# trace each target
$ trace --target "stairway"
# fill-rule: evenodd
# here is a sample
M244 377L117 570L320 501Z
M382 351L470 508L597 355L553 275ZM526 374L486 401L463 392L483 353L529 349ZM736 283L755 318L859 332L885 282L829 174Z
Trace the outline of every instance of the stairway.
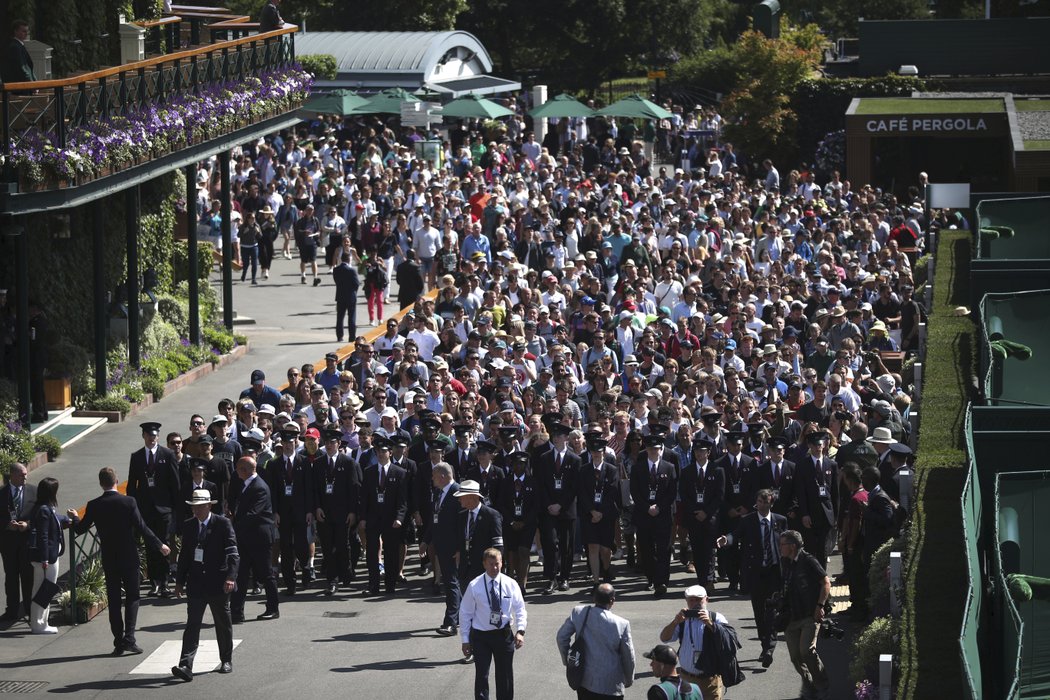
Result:
M63 449L74 443L81 438L97 429L108 421L104 418L73 417L74 408L68 408L60 411L49 411L48 420L42 423L34 423L31 427L32 435L51 435L58 439Z

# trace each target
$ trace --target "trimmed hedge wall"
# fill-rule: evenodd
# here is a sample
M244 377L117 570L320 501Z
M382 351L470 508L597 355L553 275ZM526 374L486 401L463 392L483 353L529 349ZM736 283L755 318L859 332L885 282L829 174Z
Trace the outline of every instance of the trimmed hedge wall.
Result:
M938 235L933 300L929 321L921 409L921 428L916 465L916 502L908 553L909 567L905 588L905 602L901 628L899 698L967 697L960 642L968 575L962 528L961 494L965 480L967 461L964 430L966 409L976 378L975 325L969 316L955 316L955 308L968 303L969 263L972 252L972 237L969 231L942 230Z

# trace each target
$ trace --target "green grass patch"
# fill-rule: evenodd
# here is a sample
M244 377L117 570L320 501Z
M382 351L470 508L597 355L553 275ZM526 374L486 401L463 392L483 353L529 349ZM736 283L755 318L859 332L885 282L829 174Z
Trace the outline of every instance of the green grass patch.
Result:
M1024 140L1024 149L1027 151L1050 150L1050 140Z
M1046 99L1019 99L1014 97L1015 110L1020 112L1037 111L1050 111L1050 100Z
M916 505L911 524L904 611L901 627L899 698L967 697L959 639L967 590L968 570L962 531L961 495L966 474L967 459L964 433L966 409L976 373L975 326L969 316L954 316L955 307L968 303L969 265L972 254L971 232L942 230L938 235L933 301L930 311L921 411L921 426L916 467Z
M860 100L855 114L860 115L956 114L977 113L996 113L1005 112L1005 105L1003 99L955 99L865 98Z

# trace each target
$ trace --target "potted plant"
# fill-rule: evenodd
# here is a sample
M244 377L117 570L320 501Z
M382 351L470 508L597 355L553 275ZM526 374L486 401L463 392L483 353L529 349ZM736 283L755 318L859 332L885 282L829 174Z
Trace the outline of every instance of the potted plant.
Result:
M59 601L68 621L74 624L86 623L106 608L106 592L105 577L100 558L96 557L92 559L82 567L76 578L76 614L73 613L71 591L62 592Z

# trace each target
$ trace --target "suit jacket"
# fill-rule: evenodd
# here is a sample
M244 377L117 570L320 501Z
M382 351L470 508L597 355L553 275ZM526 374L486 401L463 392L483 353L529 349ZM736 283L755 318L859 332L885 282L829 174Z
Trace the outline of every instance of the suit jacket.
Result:
M263 478L257 475L242 490L238 497L234 519L234 527L240 547L247 548L267 547L272 544L276 536L270 489Z
M342 303L349 304L355 303L357 293L360 283L357 270L346 262L339 264L332 273L336 289L335 300Z
M272 2L267 2L261 11L259 23L259 33L271 31L280 28L283 24L283 20L280 15L278 7Z
M266 464L265 475L270 491L273 512L287 525L296 524L301 525L305 523L307 513L312 513L315 509L312 471L305 455L297 454L292 457L290 472L288 459L281 453Z
M755 501L754 494L748 490L750 486L751 474L756 464L753 458L741 452L738 458L739 468L734 470L732 458L728 453L724 455L713 464L724 472L726 489L723 501L723 510L744 506L751 510L754 506Z
M574 634L579 641L585 658L581 687L601 695L624 695L624 689L633 683L635 664L635 656L629 621L597 606L579 605L574 608L557 633L557 644L563 663L566 663L570 640Z
M538 485L533 475L526 473L523 478L521 487L519 492L516 478L512 473L501 481L499 492L496 496L492 505L501 515L504 523L521 522L534 527L537 523L540 510L540 497ZM520 506L520 515L516 509Z
M363 472L377 463L377 457L374 448L369 448L364 450L357 450L358 453L355 457L355 451L351 451L349 456L353 459L358 462Z
M182 483L180 496L182 504L181 512L183 516L180 520L184 520L192 516L191 506L186 501L190 500L192 493L195 488L193 481L191 479ZM212 500L217 500L218 488L215 483L205 479L202 482L201 487L209 491ZM219 513L218 504L212 506L212 513Z
M827 457L821 458L819 469L815 466L811 457L808 455L796 464L795 485L795 493L798 504L798 517L809 516L812 520L812 527L818 530L827 530L835 526L839 502L838 473L838 465Z
M738 525L732 534L734 543L738 543L743 577L747 587L751 587L751 581L758 576L762 568L764 544L761 535L760 517L756 510L740 518ZM775 541L772 545L773 557L773 564L779 564L779 536L788 529L786 516L771 512L770 516L773 531L772 535Z
M889 495L881 487L868 492L868 504L865 510L862 523L863 545L863 553L867 562L880 546L894 535L894 509Z
M784 515L794 508L795 464L785 459L782 463L781 473L779 483L774 482L771 461L767 459L761 463L752 471L749 490L754 493L761 489L772 489L778 495L772 506L772 511Z
M657 467L656 480L651 479L648 459L644 459L633 467L631 474L631 493L635 504L634 513L635 523L649 518L648 509L651 505L658 505L659 513L656 517L669 520L673 512L673 507L678 495L678 477L675 465L665 460L661 460Z
M428 529L427 533L439 556L450 558L458 551L463 539L463 533L459 528L459 515L462 510L458 499L453 496L459 488L459 484L453 480L450 485L443 501L439 504L438 513L438 522Z
M717 524L721 515L723 500L725 496L725 473L714 463L709 460L705 467L703 482L698 481L697 467L695 463L688 464L682 471L679 483L679 490L682 512L681 523L687 527L701 524L695 517L696 512L704 512L706 516L705 523L713 526Z
M502 525L502 516L495 510L482 504L479 508L472 535L468 540L467 533L470 511L463 510L459 512L457 520L459 539L457 550L460 556L459 569L472 579L474 572L484 572L482 553L491 546L503 551Z
M577 481L581 462L579 457L570 450L566 450L563 463L559 472L555 467L556 452L552 449L538 456L533 465L533 473L539 485L541 514L547 514L547 507L556 503L562 506L557 519L573 519L577 517L576 501L577 491ZM555 488L559 479L561 480L561 489Z
M83 534L94 524L100 541L102 559L104 567L130 565L138 568L139 556L136 533L141 534L149 546L159 551L163 544L145 523L134 499L114 491L106 491L100 496L88 502L83 519L74 525L77 534Z
M20 512L16 512L13 500L13 493L11 484L6 484L0 491L0 537L21 536L22 532L9 531L8 526L12 522L11 513L15 514L15 520L27 521L33 511L36 502L37 486L26 483L23 487L23 501Z
M482 472L479 465L476 462L466 473L466 479L474 480L480 485L480 489L484 504L494 508L503 481L505 480L506 473L504 469L493 464L491 464L486 472Z
M577 481L577 499L578 509L585 520L590 521L590 511L595 510L601 512L603 519L618 517L620 498L619 469L613 464L607 461L602 464L600 481L596 477L596 471L592 463L589 461L581 465ZM596 496L599 492L601 495L599 500Z
M172 514L179 510L180 483L178 473L178 466L174 454L168 448L157 445L155 463L151 471L147 466L145 446L131 454L126 493L137 500L140 512L147 516L155 514ZM152 477L153 486L148 485Z
M380 503L378 497L380 492L379 475L380 466L376 463L364 471L363 482L363 517L368 523L366 527L372 532L387 532L392 529L395 519L405 525L408 511L408 475L405 469L389 463L382 491L384 501Z
M59 515L52 506L45 504L40 504L34 510L29 519L30 531L28 546L28 557L31 562L47 562L53 565L65 551L65 544L63 534L63 526L70 524L70 519L65 515Z
M23 43L17 39L11 36L0 74L4 83L27 82L36 80L32 58Z
M334 467L326 458L315 464L314 470L315 496L314 501L317 507L323 509L326 520L334 519L339 522L344 522L350 513L361 514L360 503L363 476L359 465L349 457L343 454L335 456Z
M415 486L418 478L418 461L409 458L406 453L396 464L406 471L407 509L406 514L415 513L418 509L416 498ZM391 464L394 464L394 460L391 456Z
M237 581L239 566L239 553L236 536L231 521L213 512L209 518L203 545L203 562L194 561L199 541L200 522L194 517L184 521L181 526L182 544L177 563L176 583L185 588L188 596L195 598L220 596L225 594L224 585L226 581Z
M461 456L459 447L458 446L446 455L445 461L453 468L454 474L454 478L458 481L467 478L466 475L469 470L477 465L476 451L473 449L469 449L465 461Z

